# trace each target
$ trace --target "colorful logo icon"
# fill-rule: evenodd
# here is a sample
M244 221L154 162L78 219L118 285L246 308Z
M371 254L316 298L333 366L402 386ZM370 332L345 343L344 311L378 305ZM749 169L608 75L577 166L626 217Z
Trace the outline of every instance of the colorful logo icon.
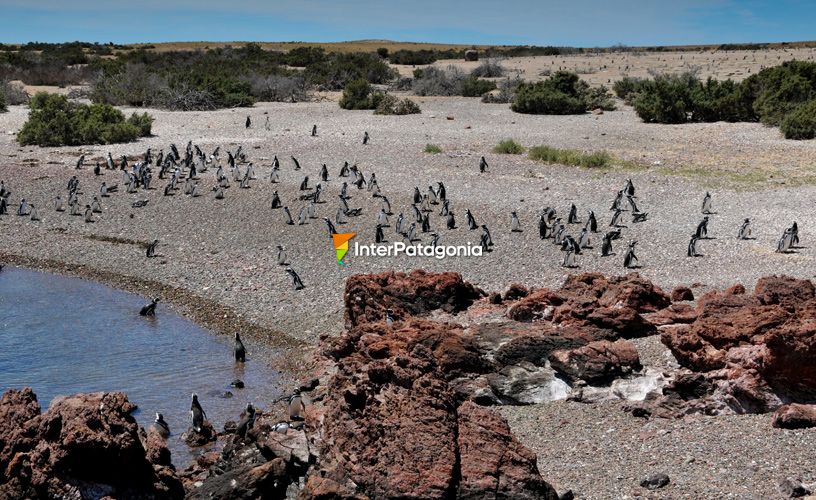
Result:
M336 255L337 261L339 265L345 265L343 260L349 249L349 241L357 234L352 232L353 233L333 233L332 236L334 246L336 251Z

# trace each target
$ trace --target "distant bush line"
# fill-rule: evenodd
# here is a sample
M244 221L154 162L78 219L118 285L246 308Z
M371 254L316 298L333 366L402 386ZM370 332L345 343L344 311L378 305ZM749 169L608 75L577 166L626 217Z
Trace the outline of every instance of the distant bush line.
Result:
M151 134L153 118L146 113L141 114L133 113L127 120L122 112L107 104L93 104L89 105L70 102L65 96L40 92L31 99L29 117L17 135L18 142L22 145L57 146L68 145L106 144L128 142Z
M625 78L615 83L613 89L618 96L633 105L639 117L645 122L677 124L693 122L761 122L769 126L778 126L786 139L810 139L816 137L816 62L790 61L777 66L765 69L739 83L730 80L718 81L710 78L704 81L689 73L677 75L659 75L652 79Z

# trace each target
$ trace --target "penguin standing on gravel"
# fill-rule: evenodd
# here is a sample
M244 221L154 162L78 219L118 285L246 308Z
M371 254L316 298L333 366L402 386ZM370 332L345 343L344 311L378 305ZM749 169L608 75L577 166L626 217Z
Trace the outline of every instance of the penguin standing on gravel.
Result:
M363 145L367 145L370 139L369 133L366 131L365 130L362 143Z
M274 209L281 208L282 204L281 200L277 191L274 191L271 204L271 208Z
M705 216L701 222L698 225L695 231L695 235L698 239L707 237L707 228L709 217Z
M687 257L697 257L702 256L698 252L696 247L699 240L699 238L696 234L691 237L687 250Z
M298 274L292 268L287 268L286 271L292 279L294 290L301 290L304 288L304 284Z
M597 233L598 231L597 221L594 212L590 210L588 213L588 218L585 228L586 226L589 230L589 231L593 233Z
M206 414L198 401L198 397L196 393L192 393L191 410L190 412L191 416L191 424L193 429L197 432L201 432L206 418Z
M316 137L317 135L317 126L318 125L314 124L311 131L311 135L312 137Z
M284 247L278 243L277 248L277 261L278 265L286 265L286 253Z
M711 196L709 192L706 192L702 204L702 210L701 208L702 213L707 215L712 213L711 212L711 207L712 203L711 200Z
M469 209L467 209L466 212L466 219L470 230L476 230L478 227L474 217Z
M604 236L602 242L602 256L604 257L609 256L613 254L612 243L611 244L612 238L612 232L607 232Z
M520 222L516 211L512 211L511 214L511 232L521 232Z
M575 204L571 204L570 210L568 216L568 224L576 224L580 223L577 216L577 208Z
M540 239L545 240L548 236L548 231L549 227L547 223L546 213L542 213L539 218L538 226Z
M286 216L286 224L289 225L294 225L294 222L290 212L287 206L284 206L283 209Z
M751 222L749 218L746 218L741 226L737 237L741 240L746 240L751 238L752 232Z
M233 348L234 358L236 362L244 363L246 360L246 350L238 332L235 332L234 339L234 344Z
M251 120L250 116L247 116L245 123L245 128L248 129L251 127Z
M300 389L296 389L292 396L290 396L288 404L288 415L290 421L301 421L305 420L305 404L302 398Z
M626 255L624 259L624 268L630 269L638 266L638 259L635 253L635 247L638 241L633 241L629 244L629 248Z
M146 257L149 258L155 257L155 254L156 248L160 240L154 239L148 246L146 250Z
M480 174L481 173L485 173L488 167L488 163L483 155L480 160L479 167Z

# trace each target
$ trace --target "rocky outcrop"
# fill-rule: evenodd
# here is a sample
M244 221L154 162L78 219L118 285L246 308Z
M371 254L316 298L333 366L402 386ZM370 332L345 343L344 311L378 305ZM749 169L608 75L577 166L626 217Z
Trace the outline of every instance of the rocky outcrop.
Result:
M400 319L423 314L438 309L448 312L456 312L464 310L485 293L463 280L460 274L454 273L431 274L420 270L416 270L409 273L387 273L351 276L347 281L344 301L346 323L349 328L365 322L384 320L387 309L391 309L395 318Z
M553 367L561 373L572 379L581 379L588 382L603 383L641 368L638 351L630 341L621 339L614 342L604 340L592 342L582 347L568 350L559 350L552 353L549 358Z
M182 485L163 453L157 452L150 455L156 459L151 463L141 439L143 432L130 414L135 408L123 393L104 393L80 394L54 400L47 412L41 413L36 397L29 388L21 391L11 390L5 393L0 401L0 497L13 498L36 497L84 498L106 496L116 497L165 498L180 498L184 495Z
M813 284L806 280L774 276L759 279L753 294L745 294L735 287L724 292L709 292L699 299L696 319L687 326L664 330L660 338L682 365L694 371L703 373L718 385L718 391L733 410L740 412L771 412L783 403L816 401L816 325L816 298Z
M816 427L816 405L793 404L783 405L776 410L773 417L772 426L778 428L791 429L795 429Z

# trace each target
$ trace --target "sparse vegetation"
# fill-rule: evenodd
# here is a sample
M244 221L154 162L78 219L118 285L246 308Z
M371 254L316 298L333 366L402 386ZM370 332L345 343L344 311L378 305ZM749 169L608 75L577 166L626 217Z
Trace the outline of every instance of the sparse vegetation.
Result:
M604 151L589 153L576 150L555 148L548 146L537 146L530 149L528 157L532 160L539 161L550 164L559 164L571 166L578 166L586 168L602 168L611 166L613 162L613 157L608 153Z
M471 76L481 78L496 78L504 76L504 69L498 60L492 59L488 59L483 62L471 72Z
M421 112L419 106L411 100L406 98L400 99L390 94L385 94L379 101L379 103L376 108L374 114L387 115L398 115L417 114Z
M433 154L438 154L443 152L442 148L439 145L427 143L424 149L425 154L426 153Z
M506 139L498 143L493 149L493 153L504 154L522 154L526 149L512 139Z
M7 82L0 82L0 99L2 99L5 105L14 105L27 104L29 100L29 96L28 95L20 84L6 81Z
M625 76L613 84L613 92L626 103L631 105L634 98L638 92L642 89L645 79L633 77Z
M139 137L150 135L153 118L146 114L134 114L126 120L122 112L107 104L96 104L88 105L69 102L67 98L58 94L38 93L31 100L29 118L18 133L17 140L22 145L58 146L65 145L105 144L133 141Z
M497 87L498 92L490 92L483 95L482 102L489 103L509 103L513 101L518 88L522 82L521 78L518 77L514 78L506 78L498 82Z
M446 70L435 67L430 67L415 71L412 87L415 94L423 96L455 96L478 97L497 88L493 81L481 79L468 75L458 68L450 65Z

